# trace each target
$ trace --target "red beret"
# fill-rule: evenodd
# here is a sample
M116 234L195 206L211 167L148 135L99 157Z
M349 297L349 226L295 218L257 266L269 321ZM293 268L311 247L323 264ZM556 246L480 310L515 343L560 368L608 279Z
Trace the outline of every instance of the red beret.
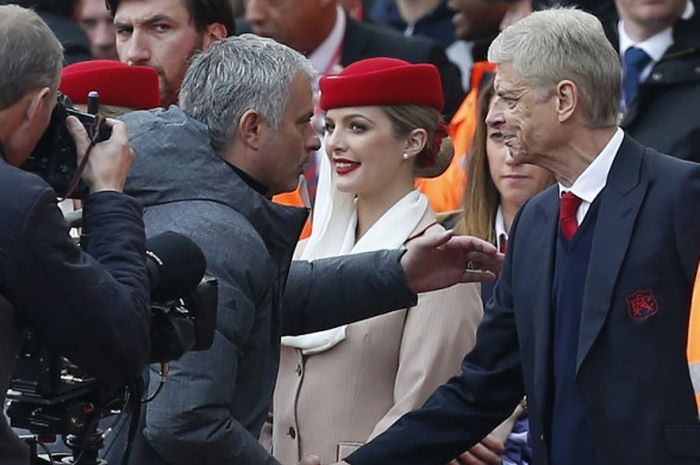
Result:
M320 107L324 110L341 107L413 104L430 106L442 112L443 106L443 95L439 72L433 64L412 64L399 59L380 57L361 60L348 66L340 74L321 77L320 83L321 96Z
M87 97L89 92L94 90L100 93L100 104L120 106L138 110L154 108L160 106L160 96L158 74L153 68L142 66L132 66L113 60L92 60L75 63L65 67L62 72L59 90L70 98L73 103L82 104L87 103Z

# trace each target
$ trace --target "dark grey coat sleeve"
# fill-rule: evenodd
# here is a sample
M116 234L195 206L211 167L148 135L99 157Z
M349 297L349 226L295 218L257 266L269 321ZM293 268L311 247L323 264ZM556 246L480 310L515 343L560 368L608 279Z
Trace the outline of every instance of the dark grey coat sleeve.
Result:
M305 261L293 261L283 302L282 313L282 332L286 335L297 335L330 328L371 317L391 311L415 305L417 297L408 288L400 260L404 250L384 251L365 253L317 260L312 263Z

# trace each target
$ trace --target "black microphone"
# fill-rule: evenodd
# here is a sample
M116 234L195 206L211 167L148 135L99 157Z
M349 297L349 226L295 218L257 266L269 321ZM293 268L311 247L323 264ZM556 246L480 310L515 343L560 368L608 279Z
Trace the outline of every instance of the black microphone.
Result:
M146 245L146 253L147 257L146 264L149 278L151 299L157 302L167 302L185 296L191 291L195 289L202 279L205 272L206 262L203 252L190 238L178 233L169 231L157 235L148 239Z

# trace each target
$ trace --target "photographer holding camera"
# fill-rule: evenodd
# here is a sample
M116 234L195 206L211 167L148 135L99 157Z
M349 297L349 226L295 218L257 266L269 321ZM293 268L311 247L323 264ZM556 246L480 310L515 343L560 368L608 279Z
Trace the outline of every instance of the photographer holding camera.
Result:
M133 158L124 123L109 120L113 134L107 141L93 144L82 177L90 192L84 203L84 226L90 235L87 253L83 253L68 237L68 227L56 203L56 193L41 178L19 169L29 156L47 128L56 102L56 92L63 60L62 47L47 25L32 11L13 5L0 6L0 62L4 65L0 77L0 400L4 399L25 329L29 329L45 342L58 350L90 374L106 381L125 381L138 376L149 355L148 324L149 293L145 259L145 239L140 205L121 192ZM10 430L3 415L0 419L0 464L29 464L29 451ZM91 145L86 129L73 116L65 120L81 159Z

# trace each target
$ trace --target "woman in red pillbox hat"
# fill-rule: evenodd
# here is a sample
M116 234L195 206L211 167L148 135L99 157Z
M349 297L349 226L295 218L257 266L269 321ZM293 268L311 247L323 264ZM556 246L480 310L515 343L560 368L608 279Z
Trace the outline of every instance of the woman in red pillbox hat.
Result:
M458 372L462 358L475 342L475 329L483 313L477 285L465 284L448 289L419 295L417 305L390 314L312 334L283 338L280 368L273 406L273 454L283 463L297 463L310 453L320 456L322 464L334 462L388 428L401 415L420 406L436 387ZM400 248L419 235L443 232L425 196L414 188L415 176L437 177L449 165L453 149L443 130L441 85L437 68L428 64L412 64L392 58L373 58L354 63L335 76L322 77L320 107L326 111L326 157L322 160L311 237L298 246L296 256L308 260L382 249Z

